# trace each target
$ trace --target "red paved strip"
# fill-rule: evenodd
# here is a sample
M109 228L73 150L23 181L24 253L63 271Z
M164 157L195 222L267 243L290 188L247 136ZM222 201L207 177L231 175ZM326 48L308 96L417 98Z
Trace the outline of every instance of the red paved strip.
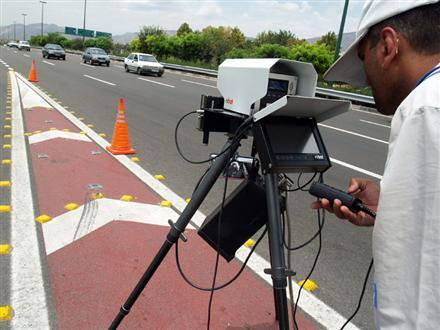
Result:
M30 145L30 151L39 207L39 213L54 217L66 212L64 206L69 203L83 204L87 194L89 184L99 184L104 187L101 191L106 198L118 199L123 195L131 195L135 197L134 201L143 203L158 204L161 200L159 196L130 172L116 159L94 143L59 138ZM46 154L49 158L38 158L38 154ZM102 154L92 155L92 151L100 151Z
M42 107L35 107L28 109L24 109L25 131L28 132L33 132L39 130L43 131L47 131L54 127L59 130L68 129L72 132L80 132L80 130L62 115L57 111L52 111Z
M52 254L48 258L52 287L60 329L103 329L108 327L163 242L168 231L165 227L128 222L114 221ZM173 249L161 265L129 314L122 323L120 329L206 329L209 293L198 291L188 286L181 278L175 265L175 254ZM230 286L214 294L211 323L212 329L278 329L274 316L273 291L260 280L251 271L244 271L240 278ZM215 253L198 236L194 231L188 231L189 242L179 244L182 265L188 276L202 286L210 287L215 257ZM219 270L218 282L222 283L236 274L240 267L235 261L228 264L221 259ZM310 323L298 314L297 321L301 329L314 329Z

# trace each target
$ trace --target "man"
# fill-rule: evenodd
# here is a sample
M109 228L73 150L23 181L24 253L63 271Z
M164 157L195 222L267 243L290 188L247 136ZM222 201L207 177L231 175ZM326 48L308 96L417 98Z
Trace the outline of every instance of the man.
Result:
M387 115L394 115L392 120L387 161L380 187L367 179L351 178L347 192L361 199L368 207L378 211L376 220L362 212L355 214L337 200L332 205L325 199L312 204L312 208L324 208L342 219L347 219L355 225L364 226L374 225L373 236L373 253L375 269L374 282L374 300L377 328L402 329L440 329L440 4L439 0L407 1L381 1L369 0L365 5L358 30L356 41L338 61L327 72L325 78L332 81L344 81L354 85L371 85L378 111Z

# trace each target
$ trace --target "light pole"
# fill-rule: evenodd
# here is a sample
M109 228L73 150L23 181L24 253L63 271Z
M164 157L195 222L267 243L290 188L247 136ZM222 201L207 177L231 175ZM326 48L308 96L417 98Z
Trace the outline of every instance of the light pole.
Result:
M336 46L334 57L334 62L339 58L339 54L340 50L341 42L344 30L345 23L347 12L349 1L350 0L345 0L345 3L342 17L340 27L337 41Z
M23 13L20 15L23 15L24 22L23 31L23 40L25 41L26 40L25 35L26 35L25 32L25 17L28 15Z
M44 5L48 2L40 0L42 10L41 11L41 39L43 36L43 17Z
M83 27L83 48L84 46L85 38L85 34L86 18L86 8L87 0L84 0L84 12Z
M345 2L342 16L341 21L339 32L336 44L335 52L334 56L333 63L339 58L340 48L344 30L345 23L347 12L349 1L350 0L345 0ZM329 84L330 87L332 87L334 82L330 81Z
M16 39L16 21L14 21L14 42Z

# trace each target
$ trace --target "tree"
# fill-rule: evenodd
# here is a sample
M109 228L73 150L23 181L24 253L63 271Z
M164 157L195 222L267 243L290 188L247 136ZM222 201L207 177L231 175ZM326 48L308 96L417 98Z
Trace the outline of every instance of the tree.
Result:
M167 48L167 54L176 58L181 58L182 54L182 47L183 39L180 37L176 36L172 36L167 39L168 50Z
M108 53L113 49L113 42L111 38L109 37L99 37L95 39L95 47L97 47L103 49Z
M235 48L226 53L222 56L222 61L226 60L225 59L244 58L250 58L255 57L253 53L252 53L248 50L240 48Z
M138 38L140 43L139 45L139 49L138 50L142 52L146 52L147 50L146 40L148 36L154 35L159 36L165 36L165 32L164 31L161 27L155 26L143 26L140 30L138 34Z
M288 58L289 54L289 49L288 47L276 44L264 44L255 50L255 57L260 58Z
M256 45L269 44L277 44L285 46L291 45L296 43L298 39L296 37L291 31L283 30L279 30L279 32L271 31L266 31L259 33L254 41Z
M146 39L145 43L147 52L155 55L159 57L165 57L167 54L167 48L168 50L166 36L164 35L149 35Z
M96 47L96 40L94 39L86 39L84 42L84 48L92 47Z
M83 43L81 38L76 38L71 41L71 45L72 49L79 50L83 49Z
M243 33L237 28L226 27L222 26L216 27L208 26L202 30L201 34L204 45L204 53L202 59L206 62L214 62L214 64L220 64L223 55L234 48L239 47L244 47L245 43L245 39Z
M337 40L336 35L334 32L328 32L328 33L322 36L317 42L317 44L323 44L327 46L332 52L334 52L336 48L336 44Z
M177 31L177 36L182 37L189 33L191 33L193 32L188 23L185 22L181 24Z
M129 43L129 47L130 51L135 52L140 51L141 44L139 39L134 39Z
M312 63L318 73L322 74L331 66L333 58L333 53L329 50L327 46L322 44L310 44L305 42L291 48L289 54L289 58L295 60Z

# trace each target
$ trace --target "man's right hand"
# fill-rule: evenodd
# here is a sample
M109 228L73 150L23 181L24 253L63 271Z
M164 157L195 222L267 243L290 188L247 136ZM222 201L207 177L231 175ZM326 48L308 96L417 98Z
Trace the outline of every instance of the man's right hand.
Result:
M332 206L327 199L322 199L319 201L311 203L311 208L316 209L323 208L328 211L335 214L339 219L347 219L352 223L359 226L370 226L374 225L374 218L361 211L357 213L353 212L345 206L343 206L340 200L335 199ZM380 191L379 186L370 180L359 178L351 178L347 192L362 201L365 206L374 211L377 210Z

